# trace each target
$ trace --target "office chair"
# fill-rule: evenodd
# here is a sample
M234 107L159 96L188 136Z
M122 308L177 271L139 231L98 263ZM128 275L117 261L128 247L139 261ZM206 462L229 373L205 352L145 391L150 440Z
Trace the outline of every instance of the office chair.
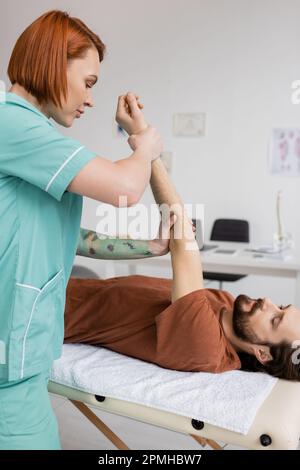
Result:
M240 242L249 243L249 225L248 221L244 220L236 219L216 219L213 225L210 240L217 241L236 242ZM203 278L207 280L219 281L219 287L221 291L223 282L235 282L247 276L246 275L225 273L209 272L203 271Z

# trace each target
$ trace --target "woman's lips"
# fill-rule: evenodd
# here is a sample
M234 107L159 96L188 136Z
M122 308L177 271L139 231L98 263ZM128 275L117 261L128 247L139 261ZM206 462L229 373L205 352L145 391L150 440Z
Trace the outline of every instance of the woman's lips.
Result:
M76 112L76 118L80 118L81 114L77 109Z

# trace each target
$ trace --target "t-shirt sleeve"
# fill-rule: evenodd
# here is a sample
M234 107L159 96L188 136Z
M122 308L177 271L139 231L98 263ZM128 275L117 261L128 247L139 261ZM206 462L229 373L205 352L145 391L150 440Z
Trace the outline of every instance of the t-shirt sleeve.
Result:
M72 180L81 169L93 158L97 156L95 152L88 149L78 141L63 135L46 121L38 121L31 123L25 121L21 126L16 126L13 135L6 135L5 140L7 144L2 152L0 149L0 172L4 174L18 177L48 193L60 202L63 194ZM8 133L12 133L12 129L8 128Z
M156 349L156 363L166 368L185 371L203 371L214 372L218 371L223 357L226 353L225 348L225 339L220 326L219 321L208 301L203 290L196 290L178 299L158 315L155 317L157 338Z

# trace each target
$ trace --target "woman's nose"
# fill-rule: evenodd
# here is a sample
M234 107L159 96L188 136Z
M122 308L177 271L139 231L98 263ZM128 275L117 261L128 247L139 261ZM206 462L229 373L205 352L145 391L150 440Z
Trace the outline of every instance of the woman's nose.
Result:
M84 105L89 107L93 107L94 105L93 101L94 100L90 99L86 101L85 101Z
M93 107L94 104L93 101L92 95L89 89L88 92L86 96L85 105L86 106Z

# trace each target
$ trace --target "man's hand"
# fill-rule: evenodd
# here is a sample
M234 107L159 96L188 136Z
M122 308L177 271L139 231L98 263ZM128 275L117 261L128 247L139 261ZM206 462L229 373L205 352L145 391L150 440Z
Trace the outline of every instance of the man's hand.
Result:
M174 224L176 220L176 216L172 213L171 216L165 220L161 220L157 236L154 240L149 240L149 247L152 253L156 254L157 256L161 256L167 254L169 250L170 231Z
M169 250L172 251L175 245L175 240L184 238L185 240L196 241L196 228L191 219L187 215L186 211L176 210L173 213L173 217L174 223L170 230ZM185 224L186 221L186 226Z
M157 255L160 256L164 255L168 253L170 248L170 236L174 228L174 223L175 225L178 216L174 214L170 214L170 217L167 218L167 220L161 220L157 236L154 240L150 240L149 247L151 247L151 251ZM188 219L192 227L193 232L195 232L196 228L190 219Z
M143 112L140 110L144 107L139 101L139 96L136 95L130 92L125 95L119 96L117 109L116 116L116 121L129 135L136 134L146 129L148 125L146 121Z

